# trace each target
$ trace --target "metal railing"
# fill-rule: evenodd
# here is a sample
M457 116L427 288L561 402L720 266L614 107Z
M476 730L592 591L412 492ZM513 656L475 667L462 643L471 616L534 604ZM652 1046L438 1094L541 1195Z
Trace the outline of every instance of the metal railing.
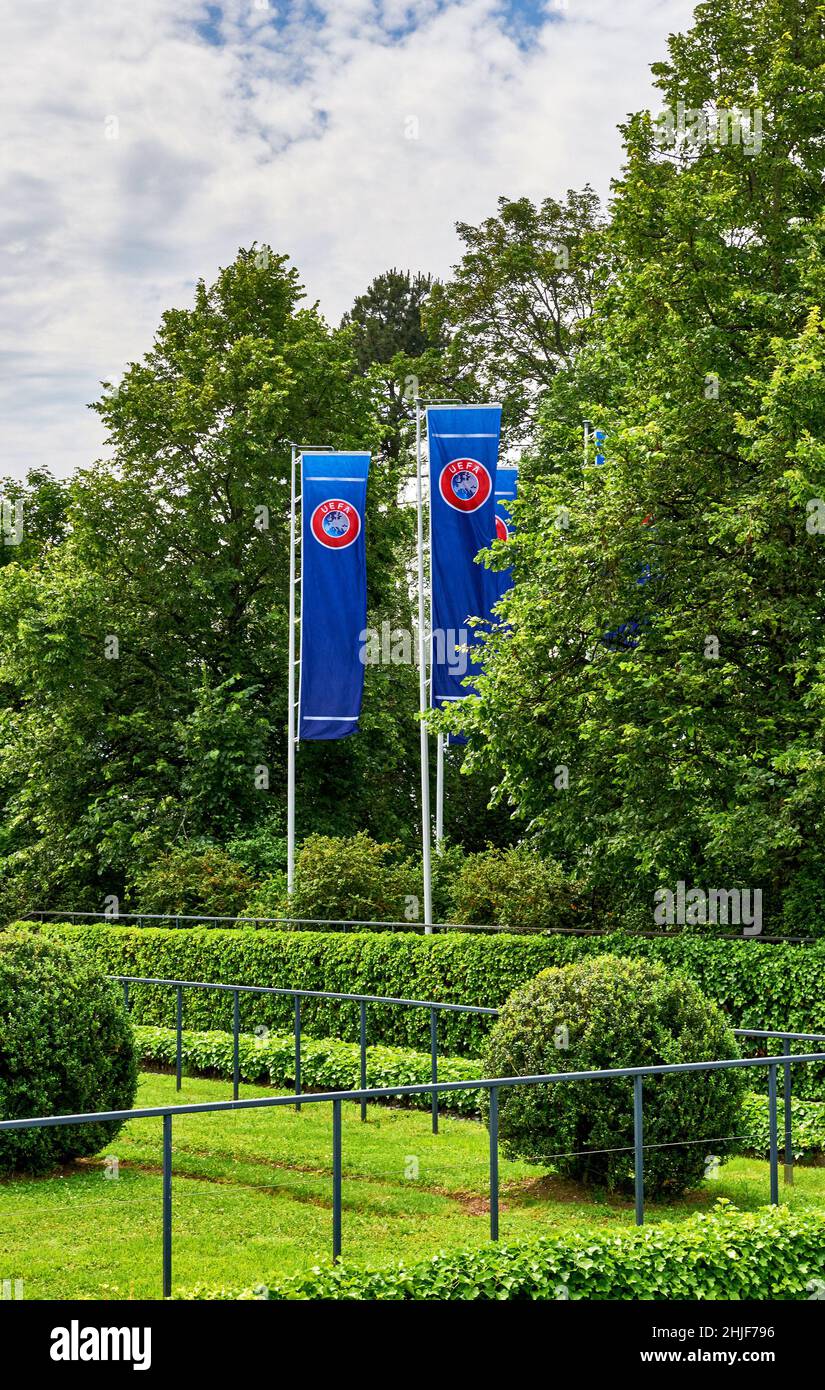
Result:
M423 933L427 924L433 932L453 932L537 935L606 936L622 930L620 926L596 927L531 927L496 924L467 924L448 922L426 924L422 921L366 919L326 919L294 916L250 917L235 915L217 916L205 914L165 913L119 913L54 909L33 909L26 912L20 920L75 919L105 920L111 923L134 922L140 927L147 922L172 923L177 927L182 923L227 923L233 926L248 926L255 929L268 926L315 927L339 930L358 929L394 930ZM822 937L747 935L744 931L686 932L684 928L670 929L660 928L653 930L631 930L627 935L647 939L663 939L698 936L707 940L750 940L768 944L812 944Z
M499 1092L505 1088L625 1079L633 1080L633 1144L635 1219L638 1227L644 1223L644 1149L660 1146L644 1144L643 1087L645 1077L730 1069L768 1067L770 1204L779 1204L778 1069L789 1064L788 1054L770 1056L544 1074L521 1077L489 1078L306 1094L303 1103L332 1105L332 1261L339 1260L342 1250L342 1105L344 1101L366 1101L436 1092L483 1090L489 1091L489 1156L490 1240L497 1241L499 1236ZM142 1108L0 1121L0 1132L59 1126L110 1122L121 1123L136 1119L161 1117L163 1126L162 1213L162 1268L163 1298L172 1295L172 1120L178 1115L275 1108L294 1104L292 1095ZM796 1064L825 1061L825 1052L793 1055Z
M107 979L123 984L124 1007L128 1012L130 1004L129 985L134 984L172 987L176 989L176 1089L180 1091L182 1084L183 989L212 989L233 994L232 1032L233 1042L233 1099L238 1100L240 1083L240 993L286 996L294 998L293 1027L295 1055L295 1097L301 1096L302 998L326 999L359 1004L360 1087L365 1090L367 1083L367 1008L369 1004L402 1006L430 1010L430 1045L431 1083L438 1081L438 1012L466 1013L499 1017L500 1008L394 997L281 987L243 985L137 976L111 975ZM777 1030L733 1028L733 1035L765 1040L776 1039L783 1046L783 1102L785 1137L785 1181L793 1182L791 1087L792 1042L825 1041L825 1033L805 1033ZM438 1094L433 1092L431 1108L433 1134L437 1133L439 1116ZM361 1119L366 1120L366 1101L361 1102ZM296 1099L295 1108L300 1111L301 1101Z
M498 1016L499 1008L393 997L280 987L243 985L109 974L107 978L122 985L125 1008L128 1012L130 1004L129 985L134 984L171 987L176 989L176 1089L180 1091L182 1080L183 989L202 989L223 991L233 995L232 1027L233 1045L233 1099L238 1099L240 1082L240 995L244 993L293 997L294 1001L293 1024L295 1055L295 1097L302 1096L301 1069L301 1048L302 1034L301 999L325 999L359 1004L360 1085L364 1089L367 1084L367 1008L370 1004L402 1006L430 1010L430 1043L431 1083L438 1081L438 1016L441 1011ZM439 1113L437 1093L433 1093L431 1111L433 1132L437 1134ZM366 1101L361 1103L361 1119L366 1120ZM301 1102L296 1099L295 1108L300 1111Z
M259 916L192 914L171 912L163 913L122 913L91 912L56 909L47 910L33 909L25 914L24 920L34 919L42 922L49 918L90 919L107 921L114 924L135 922L139 927L148 922L173 923L176 928L182 923L206 924L225 923L235 926L247 926L255 929L268 926L317 927L340 929L359 929L398 930L423 933L427 924L422 921L395 919L338 919L285 916L265 917ZM430 923L432 931L488 932L514 934L539 934L552 929L515 927L496 924L464 924L450 923ZM558 928L558 931L577 934L592 929Z

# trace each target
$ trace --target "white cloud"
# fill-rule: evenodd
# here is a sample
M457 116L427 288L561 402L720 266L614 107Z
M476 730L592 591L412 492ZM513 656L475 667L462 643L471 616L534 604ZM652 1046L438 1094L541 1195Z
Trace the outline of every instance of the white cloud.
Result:
M664 54L666 34L689 24L692 0L550 0L543 6L514 0L300 0L263 6L251 0L208 5L199 0L32 0L5 12L6 81L0 95L4 143L0 166L0 327L3 367L0 412L0 476L44 461L61 474L88 461L102 450L100 424L84 405L98 394L98 383L147 349L162 309L190 301L193 282L231 260L238 246L258 238L291 255L310 292L333 322L374 275L392 265L446 273L459 252L455 220L475 221L493 212L498 195L543 197L590 181L604 194L620 162L619 119L652 101L648 64Z

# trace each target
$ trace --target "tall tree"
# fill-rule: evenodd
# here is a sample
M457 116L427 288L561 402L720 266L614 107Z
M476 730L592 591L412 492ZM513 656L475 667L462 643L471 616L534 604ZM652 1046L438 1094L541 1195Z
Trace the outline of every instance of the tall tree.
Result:
M141 861L184 839L224 840L268 819L281 823L284 805L290 439L373 449L379 440L369 386L358 372L345 334L331 331L304 298L294 267L265 247L253 247L220 272L214 284L198 283L192 307L164 313L153 347L94 405L108 429L112 458L81 472L71 483L67 536L28 567L12 562L0 569L0 787L5 805L0 841L6 875L33 897L88 904L107 891L120 893ZM322 751L302 749L299 765L303 827L348 830L355 823L385 836L411 819L396 786L415 786L414 765L404 762L417 742L413 700L404 726L385 672L368 668L362 735ZM398 520L396 475L378 459L371 473L366 521L371 554L368 600L372 622L395 609L397 589L404 590L406 527Z
M651 922L653 889L678 883L763 890L767 923L775 929L825 928L825 879L817 846L825 819L825 660L821 616L825 577L825 346L822 333L825 20L816 0L714 0L698 7L691 32L670 39L670 60L655 69L664 112L638 114L624 127L628 158L615 191L609 245L619 273L602 298L582 352L549 386L538 455L522 472L516 536L507 550L517 578L502 627L489 639L474 718L477 754L537 836L622 906L634 899ZM607 428L606 466L582 468L580 433L583 416Z
M569 191L563 202L548 196L538 207L527 198L499 200L497 215L486 219L477 227L461 222L456 227L466 249L450 280L433 286L425 312L425 322L433 333L449 337L445 371L459 382L470 376L485 396L502 401L504 435L518 441L529 439L540 400L558 372L569 366L586 333L595 298L609 274L609 261L602 236L603 220L596 194L588 185L582 191Z
M375 392L377 409L382 423L382 450L391 459L398 460L404 447L404 425L409 423L412 413L411 378L429 377L436 368L444 346L443 336L437 330L426 328L422 320L422 312L434 283L433 276L392 269L375 278L364 293L356 297L352 307L342 318L342 328L349 331L359 371L370 380Z

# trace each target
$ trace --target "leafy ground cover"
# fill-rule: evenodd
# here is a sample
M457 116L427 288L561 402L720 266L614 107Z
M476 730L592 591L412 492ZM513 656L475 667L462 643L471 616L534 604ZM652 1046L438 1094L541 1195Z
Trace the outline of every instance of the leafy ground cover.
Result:
M182 1291L198 1286L251 1288L273 1276L299 1275L331 1262L331 1116L328 1104L309 1104L299 1114L290 1108L179 1117L174 1121L173 1284ZM159 1120L134 1120L126 1126L111 1150L42 1179L13 1178L0 1183L0 1270L3 1278L23 1279L26 1299L159 1297L161 1261L161 1126ZM364 1124L355 1106L343 1107L343 1247L348 1263L381 1266L424 1259L437 1251L480 1248L488 1241L488 1143L485 1129L475 1121L444 1114L438 1136L432 1136L426 1112L372 1107ZM617 1230L633 1226L632 1202L583 1192L577 1185L502 1158L501 1239L507 1241L589 1228ZM649 1224L684 1219L726 1197L739 1209L756 1210L768 1200L768 1165L757 1159L736 1158L700 1190L677 1204L651 1203L646 1212ZM177 1095L172 1076L143 1073L136 1104L147 1105L228 1098L226 1081L188 1077ZM825 1167L797 1168L795 1184L780 1194L794 1211L825 1211ZM242 1096L272 1094L267 1087L244 1086Z

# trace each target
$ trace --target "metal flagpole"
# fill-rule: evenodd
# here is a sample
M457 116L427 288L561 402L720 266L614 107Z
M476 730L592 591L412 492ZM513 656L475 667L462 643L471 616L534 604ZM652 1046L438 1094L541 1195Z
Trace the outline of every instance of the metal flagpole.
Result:
M295 678L296 666L295 643L296 586L295 582L296 540L296 467L297 445L293 443L291 451L290 518L289 541L289 622L288 645L288 751L287 774L287 890L290 897L294 890L295 833L295 765L296 747L295 724Z
M424 588L424 539L422 465L421 412L420 398L416 392L416 460L418 595L418 637L421 780L422 858L424 888L424 918L425 934L432 934L432 918L431 838L428 729L426 719L428 708L426 614Z
M445 736L439 731L437 742L437 767L435 839L436 849L440 854L444 833L444 769L445 747Z
M448 737L440 732L437 737L435 838L436 849L440 854L443 838L444 788L444 760ZM427 400L426 405L457 406L462 402L451 398ZM432 561L432 504L429 516L429 553ZM432 576L431 574L429 627L432 634ZM432 682L432 668L429 675Z
M297 504L300 499L296 494L296 470L298 454L308 452L334 452L333 446L303 446L291 441L290 512L289 543L289 622L288 645L288 746L287 769L287 888L288 896L294 892L295 841L296 748L300 737L296 732L296 669L301 659L296 657L296 592L299 581L296 571L297 529L296 522Z

